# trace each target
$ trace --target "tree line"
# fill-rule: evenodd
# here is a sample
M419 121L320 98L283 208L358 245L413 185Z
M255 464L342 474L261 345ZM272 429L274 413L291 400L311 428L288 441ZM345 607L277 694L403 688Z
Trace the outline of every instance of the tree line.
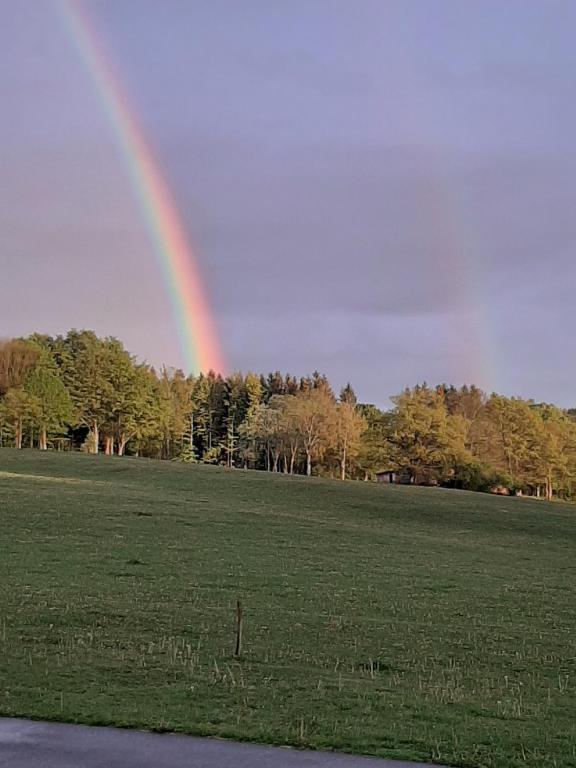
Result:
M386 410L358 402L350 383L336 395L326 377L318 372L299 378L275 372L266 375L233 373L225 377L213 372L189 377L177 369L155 369L136 360L116 338L99 338L94 332L72 330L64 336L37 335L0 342L0 445L136 455L191 463L198 462L287 473L367 480L385 472L405 482L569 499L576 470L576 415L552 405L487 393L474 386L416 385L391 398L393 408Z

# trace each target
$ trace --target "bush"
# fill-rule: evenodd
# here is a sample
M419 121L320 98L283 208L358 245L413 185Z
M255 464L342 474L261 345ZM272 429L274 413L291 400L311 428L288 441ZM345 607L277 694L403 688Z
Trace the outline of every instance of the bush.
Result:
M476 461L472 461L467 463L457 466L452 477L445 485L449 487L480 492L489 492L499 486L506 488L511 492L515 491L514 485L509 477L507 477L495 471L487 465Z
M187 444L182 449L179 455L173 458L172 460L178 462L188 464L193 464L198 463L198 460L195 447L193 445Z

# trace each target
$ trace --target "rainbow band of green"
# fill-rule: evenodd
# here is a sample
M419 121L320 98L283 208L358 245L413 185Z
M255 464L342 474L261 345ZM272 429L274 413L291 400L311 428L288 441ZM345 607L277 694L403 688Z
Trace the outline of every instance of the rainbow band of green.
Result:
M156 253L172 309L186 366L190 372L224 371L223 360L212 314L193 251L188 242L175 204L169 189L148 145L106 57L81 2L73 0L59 0L67 29L106 112L117 141Z

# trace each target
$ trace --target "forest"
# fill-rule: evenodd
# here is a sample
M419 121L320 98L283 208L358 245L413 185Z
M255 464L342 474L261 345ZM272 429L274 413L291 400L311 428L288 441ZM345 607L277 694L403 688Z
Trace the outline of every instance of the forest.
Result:
M186 375L180 370L163 367L160 371L138 361L115 337L99 338L93 331L71 330L64 336L35 335L0 342L0 446L124 454L190 463L200 462L230 467L357 480L373 480L378 473L393 473L397 480L408 483L541 497L571 499L576 468L576 413L545 403L484 392L473 384L461 386L417 384L390 398L390 410L359 402L350 383L337 393L321 373L299 378L278 372Z

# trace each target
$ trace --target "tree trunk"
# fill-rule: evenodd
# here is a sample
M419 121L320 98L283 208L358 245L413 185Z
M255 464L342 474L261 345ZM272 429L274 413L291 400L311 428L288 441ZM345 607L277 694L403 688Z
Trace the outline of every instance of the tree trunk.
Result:
M93 437L93 445L92 452L97 455L99 451L99 433L98 424L95 420L92 427Z
M40 450L44 451L47 450L47 432L45 427L42 427L40 431L39 440L39 446Z
M311 476L312 468L312 464L311 455L310 451L306 451L306 474L307 476Z
M289 473L290 475L294 474L294 467L297 449L293 449L291 452L289 469Z
M288 473L288 461L287 456L285 453L283 456L283 473L286 474Z
M119 457L124 455L126 445L128 441L128 438L123 434L121 434L119 439L118 442L118 453Z
M111 436L106 436L105 441L105 454L108 455L112 455L114 452L114 438Z
M22 420L16 420L15 429L15 446L19 451L22 447L23 429Z
M346 470L347 450L344 446L340 463L340 479L345 481L346 477Z
M273 452L273 465L272 469L273 473L278 471L278 467L279 455L277 452Z
M234 451L234 426L232 423L232 427L229 432L228 447L228 467L233 469L234 463L234 455L233 457Z

